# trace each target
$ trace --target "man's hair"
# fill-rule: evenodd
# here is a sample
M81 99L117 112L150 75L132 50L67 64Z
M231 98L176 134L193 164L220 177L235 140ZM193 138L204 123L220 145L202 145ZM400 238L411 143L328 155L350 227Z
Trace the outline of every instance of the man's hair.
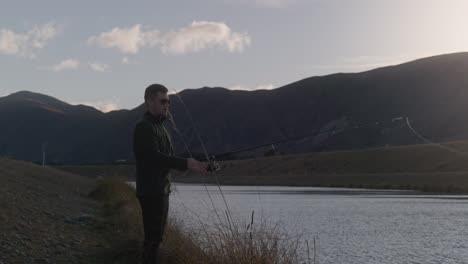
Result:
M151 98L154 98L159 93L167 93L168 91L168 89L164 86L160 84L152 84L145 89L145 93L144 96L145 102Z

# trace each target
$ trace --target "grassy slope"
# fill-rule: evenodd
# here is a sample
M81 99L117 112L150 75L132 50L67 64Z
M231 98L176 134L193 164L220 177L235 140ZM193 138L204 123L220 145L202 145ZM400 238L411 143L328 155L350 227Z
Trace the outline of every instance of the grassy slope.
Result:
M116 223L117 219L109 217L107 204L89 195L97 186L96 180L76 175L52 168L38 166L32 163L0 158L0 263L115 263L122 253L122 244L127 244L133 239L131 244L135 249L140 246L134 237L129 236L124 232L140 226L129 228L121 222ZM130 215L138 217L138 213L126 210Z
M0 208L0 233L1 237L0 258L5 263L45 262L50 261L78 263L86 259L82 249L100 245L100 241L88 239L94 234L90 224L97 210L96 203L86 197L87 192L94 186L94 181L88 180L82 177L54 169L41 167L30 163L5 159L0 159L0 200L2 204ZM81 216L81 220L77 219Z

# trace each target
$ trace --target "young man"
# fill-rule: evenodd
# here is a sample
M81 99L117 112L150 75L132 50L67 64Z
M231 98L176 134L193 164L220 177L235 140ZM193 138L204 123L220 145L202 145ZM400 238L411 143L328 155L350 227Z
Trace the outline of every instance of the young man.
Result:
M142 210L143 222L145 236L143 250L143 263L158 263L158 255L159 247L164 231L168 212L170 185L168 175L171 169L184 170L188 169L205 175L207 172L207 163L203 163L191 158L187 159L174 156L171 140L167 130L163 125L164 120L168 117L170 101L167 93L168 89L162 85L158 84L153 84L146 88L144 98L145 99L146 111L143 117L136 125L134 132L134 151L136 162L137 177L136 180L136 192Z

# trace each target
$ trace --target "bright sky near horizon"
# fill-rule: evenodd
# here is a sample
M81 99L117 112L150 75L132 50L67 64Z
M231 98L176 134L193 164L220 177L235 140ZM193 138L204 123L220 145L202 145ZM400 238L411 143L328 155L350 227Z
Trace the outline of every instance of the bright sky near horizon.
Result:
M468 1L462 0L244 0L100 1L63 1L57 0L27 1L21 0L9 1L1 0L0 17L0 97L21 90L43 93L73 104L88 104L105 111L124 108L131 109L142 103L144 88L152 83L160 83L177 90L207 86L218 86L234 89L272 89L308 77L338 72L358 72L382 66L396 64L427 56L468 50Z

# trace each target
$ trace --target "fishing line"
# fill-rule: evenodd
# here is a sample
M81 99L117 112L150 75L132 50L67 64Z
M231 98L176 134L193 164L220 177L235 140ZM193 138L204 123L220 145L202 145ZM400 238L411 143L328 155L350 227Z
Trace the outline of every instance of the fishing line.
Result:
M203 151L208 162L213 162L215 157L218 157L255 149L258 148L269 145L273 146L285 142L308 138L308 137L317 136L326 133L331 135L335 135L341 133L351 130L361 128L372 125L382 126L383 122L373 122L361 125L355 125L349 128L345 127L341 129L334 128L326 130L321 130L317 131L312 134L304 135L303 136L286 139L281 140L270 143L264 144L257 146L246 148L214 155L210 159L210 155L209 155L191 114L187 106L182 98L178 92L174 89L175 94L181 103L187 115L195 133L198 139L201 144ZM227 212L226 212L228 219L232 221L233 219L230 209L225 196L220 185L218 176L215 170L211 172L215 176L216 184L219 190L226 208ZM171 118L175 129L174 129L179 135L182 139L189 155L193 158L193 156L189 149L187 144L184 139L181 133L176 126L173 118ZM214 204L214 202L207 187L205 183L204 184L205 190L207 193L214 210L219 219L221 218ZM404 119L401 117L397 117L390 120L392 124L397 121L401 121ZM415 131L412 132L419 136L417 137L422 137ZM407 119L408 127L412 128ZM259 195L258 187L257 185L256 190ZM263 206L261 205L261 206L263 210Z
M184 101L177 91L174 88L175 95L179 100L183 106L195 133L198 138L199 142L200 142L207 160L211 164L213 164L208 153L204 143L199 133L192 116L189 110ZM235 226L234 221L232 217L232 215L226 199L219 182L218 176L215 169L210 172L214 175L216 182L216 183L221 195L226 208L227 218L228 216L228 221L230 220ZM214 209L215 211L219 218L220 218L218 213L217 212L215 207ZM205 184L205 187L207 191L209 194L208 190Z
M312 132L298 136L287 138L285 138L271 142L253 146L247 147L242 148L221 153L212 155L211 158L214 159L231 155L242 152L249 151L264 147L266 146L277 145L288 142L302 140L307 138L314 137L324 134L328 134L332 136L352 130L363 128L371 126L382 126L387 123L394 123L397 121L403 121L403 117L395 117L389 121L385 121L381 122L377 121L367 123L359 125L353 125L352 127L344 128L333 128L324 130L320 130Z
M169 112L169 115L171 123L174 129L181 139L190 157L193 158L193 156L187 144L185 139L180 131L177 126L173 117L172 113ZM221 221L221 217L217 211L217 210L211 195L206 184L206 180L204 175L203 185L215 213L218 218L219 221ZM187 172L184 172L183 177L187 175L189 171L185 171Z
M414 129L410 122L408 117L406 117L406 124L407 126L413 134L424 142L428 144L433 145L448 151L454 153L467 157L468 157L468 153L460 151L457 150L443 145L442 144L433 142L420 134L419 132Z

